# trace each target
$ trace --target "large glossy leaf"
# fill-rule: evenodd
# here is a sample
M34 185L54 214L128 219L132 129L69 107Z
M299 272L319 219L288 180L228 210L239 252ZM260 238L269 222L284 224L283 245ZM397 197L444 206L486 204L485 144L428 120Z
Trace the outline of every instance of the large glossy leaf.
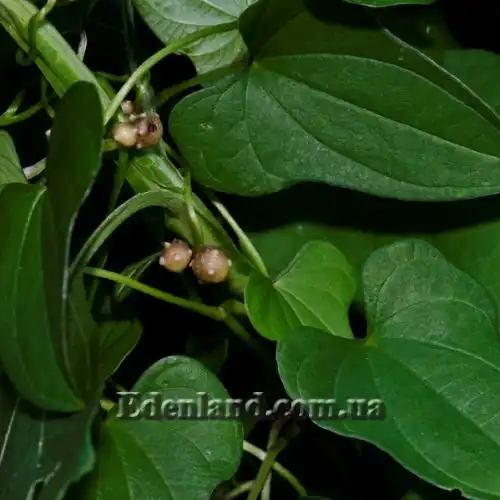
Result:
M363 27L347 17L360 10L346 4L331 15L332 21L321 21L303 7L299 0L292 0L285 5L282 0L272 0L247 11L241 26L255 61L246 72L189 96L176 106L171 116L170 129L200 183L218 190L245 195L258 195L277 191L300 181L317 181L389 197L405 199L444 200L479 196L500 191L500 121L489 107L456 79L424 55L372 23Z
M135 6L144 20L161 41L168 44L178 41L189 34L195 33L207 27L226 24L237 21L242 12L257 0L133 0ZM183 50L193 61L198 71L202 72L211 70L230 63L245 54L246 48L239 31L235 29L226 33L217 34L203 39L189 46Z
M57 354L62 348L62 339L55 340L53 334L48 311L48 303L59 300L60 291L56 289L44 288L47 281L47 268L43 262L43 239L54 237L50 234L43 234L42 216L48 204L47 193L43 188L25 184L13 183L0 187L0 227L2 244L0 248L0 360L2 365L18 391L29 400L44 409L62 411L71 411L81 408L82 404L72 391L58 362Z
M451 50L445 52L444 63L445 67L469 86L491 106L498 113L500 113L500 92L495 82L500 76L500 57L498 54L484 50Z
M69 278L69 261L70 239L74 224L81 205L87 196L100 168L103 130L103 121L101 107L96 87L86 82L79 82L71 87L62 98L57 108L51 132L47 162L47 184L51 210L46 215L46 225L50 227L55 235L54 241L46 241L46 252L45 265L50 268L50 288L58 291L58 296L49 305L49 312L54 334L58 338L63 338L63 348L62 355L69 375L75 387L86 392L90 387L82 388L89 380L88 372L95 365L90 354L92 337L95 330L81 286L75 284L77 280L81 280L81 276L76 276L71 285ZM80 298L74 299L76 303L69 304L75 292L74 287L80 287ZM82 321L83 315L88 318Z
M78 210L90 187L99 167L102 135L102 121L100 105L95 88L90 84L81 82L72 87L59 102L52 130L47 161L47 189L18 183L5 185L0 195L2 241L0 271L2 298L0 359L17 390L31 402L47 410L70 411L79 409L82 404L70 388L68 380L80 396L87 396L94 390L92 372L95 364L90 343L95 329L79 276L69 288L68 279L68 257L71 232Z
M98 463L87 484L86 498L119 498L125 500L141 500L145 498L196 500L208 498L219 483L231 477L237 470L242 453L243 437L241 423L236 420L170 419L160 420L123 420L113 416L103 425L98 448ZM203 392L210 398L228 398L227 394L218 379L197 361L184 357L170 357L157 362L146 371L132 390L144 395L151 391L158 391L162 400L169 398L173 405L178 398L199 398L198 393Z
M91 424L97 408L97 399L83 411L67 416L56 415L42 411L32 406L18 395L2 372L0 379L0 497L7 500L24 500L32 498L36 487L39 500L62 500L69 485L82 477L92 469L95 459L91 438Z
M499 425L500 403L496 395L499 389L500 349L497 333L497 314L490 295L468 275L449 264L436 249L423 241L402 241L375 251L366 262L364 281L368 320L368 337L364 341L344 339L305 327L289 332L279 343L277 356L280 374L291 398L335 398L339 406L348 409L345 419L316 420L319 425L340 434L358 437L373 443L388 452L407 468L426 480L447 489L458 488L469 498L491 499L500 497L500 485L495 464L500 458ZM383 420L356 419L349 411L346 400L353 398L382 399L387 417Z
M0 185L13 182L26 183L27 181L23 173L15 147L13 142L9 135L6 131L0 130Z
M344 256L336 247L324 242L312 242L304 245L287 267L274 281L255 271L251 275L245 291L245 303L253 325L260 334L270 339L275 340L282 338L289 330L302 325L320 328L339 336L352 337L347 314L348 306L352 300L356 289L356 280L352 269Z

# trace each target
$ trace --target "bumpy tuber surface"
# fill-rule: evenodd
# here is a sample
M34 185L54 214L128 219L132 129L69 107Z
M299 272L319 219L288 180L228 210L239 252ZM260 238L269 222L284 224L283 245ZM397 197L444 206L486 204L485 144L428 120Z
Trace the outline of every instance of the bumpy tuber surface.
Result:
M227 279L231 268L231 262L227 255L219 248L212 246L207 246L197 249L191 262L191 266L194 273L200 282L205 283L221 283Z
M159 260L160 265L169 271L179 273L185 270L188 266L191 260L192 254L193 252L187 243L181 240L175 239L172 243L164 242L164 250L162 255Z

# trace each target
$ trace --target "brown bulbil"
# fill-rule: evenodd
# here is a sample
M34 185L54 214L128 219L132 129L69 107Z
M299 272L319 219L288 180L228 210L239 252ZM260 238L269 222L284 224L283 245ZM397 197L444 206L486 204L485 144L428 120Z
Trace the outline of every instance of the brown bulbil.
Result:
M200 282L213 284L220 283L226 280L229 274L231 266L231 261L222 250L214 246L206 246L196 250L190 265L191 265L193 272Z
M163 133L163 125L158 115L152 115L140 118L134 123L137 131L137 142L136 147L139 149L156 145L161 140Z
M188 244L182 240L174 239L172 243L164 242L164 250L162 255L159 260L160 265L172 272L179 273L185 270L191 261L192 251Z

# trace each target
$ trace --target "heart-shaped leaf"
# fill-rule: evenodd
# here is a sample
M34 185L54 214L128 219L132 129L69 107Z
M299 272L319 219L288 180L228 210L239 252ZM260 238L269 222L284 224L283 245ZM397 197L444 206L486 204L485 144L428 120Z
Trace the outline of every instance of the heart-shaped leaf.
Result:
M170 44L180 40L189 34L195 33L210 26L222 25L237 21L240 15L257 0L156 0L134 0L134 4L143 19L162 42L166 44ZM209 36L183 49L184 53L190 56L199 72L208 71L231 63L246 53L246 48L238 29Z
M496 310L489 294L468 275L454 267L432 246L422 241L400 241L374 252L365 265L364 278L368 323L368 336L364 341L344 339L307 327L291 331L279 342L277 355L279 370L287 391L292 398L335 398L338 406L346 410L343 419L317 419L317 423L323 427L347 436L355 436L375 444L422 478L447 489L458 488L469 498L491 499L500 497L500 485L495 465L500 458L500 402L496 396L499 390L500 346L498 342ZM387 419L374 421L369 418L369 400L376 404L376 415L383 405ZM363 398L361 418L356 418L348 399Z
M13 142L9 135L6 131L0 130L0 185L14 182L23 183L28 183L23 173L15 147Z
M272 0L252 7L242 18L242 28L254 62L247 71L187 97L175 107L170 120L170 129L184 156L189 160L198 182L217 190L245 195L269 194L301 181L317 181L389 197L405 199L446 200L486 195L500 191L500 121L488 106L432 60L367 19L368 27L355 26L344 20L355 8L357 16L365 12L353 6L338 7L332 21L321 21L304 8L299 0L290 0L285 6L281 0Z
M194 500L208 498L219 483L231 477L237 471L243 448L243 435L241 423L236 420L229 420L199 419L175 419L168 418L161 420L135 419L131 420L119 419L116 414L103 425L98 450L98 463L87 484L86 499L117 497L124 500L151 498ZM151 391L156 392L162 401L169 400L171 410L181 400L192 399L196 401L201 393L205 394L209 401L214 398L227 399L228 395L216 377L197 361L184 357L171 357L159 361L149 368L133 388L133 392L140 395L145 401ZM125 405L126 413L131 409Z
M62 500L69 485L82 477L92 469L95 459L91 436L91 425L98 406L98 397L84 411L65 416L45 412L34 407L20 397L11 385L5 374L0 373L0 498L12 500L34 498L34 491L38 492L36 499L41 500Z
M258 332L265 337L274 340L282 338L288 330L304 325L320 328L342 337L352 337L349 325L347 311L356 289L356 282L354 272L342 253L337 248L326 242L311 242L304 246L281 274L273 281L254 270L245 290L245 302L252 323Z

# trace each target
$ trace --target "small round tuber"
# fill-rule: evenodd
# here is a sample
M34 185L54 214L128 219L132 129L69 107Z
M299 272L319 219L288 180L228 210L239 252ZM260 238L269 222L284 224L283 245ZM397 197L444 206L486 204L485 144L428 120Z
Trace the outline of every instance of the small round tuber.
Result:
M131 124L127 123L117 123L112 129L111 135L114 140L121 145L127 148L134 147L137 143L137 131L135 126Z
M190 263L193 252L187 243L181 240L175 239L171 243L165 242L163 253L159 260L160 265L172 272L179 273L185 270Z
M132 115L135 111L135 107L134 103L130 100L126 100L121 103L121 108L124 115L127 116Z
M161 139L163 135L163 125L158 115L151 115L149 116L139 118L134 124L137 132L137 148L139 149L156 145Z
M200 282L205 283L210 283L214 284L224 282L228 277L231 266L231 262L227 255L220 249L214 246L205 246L196 250L190 265L192 268L193 272Z

